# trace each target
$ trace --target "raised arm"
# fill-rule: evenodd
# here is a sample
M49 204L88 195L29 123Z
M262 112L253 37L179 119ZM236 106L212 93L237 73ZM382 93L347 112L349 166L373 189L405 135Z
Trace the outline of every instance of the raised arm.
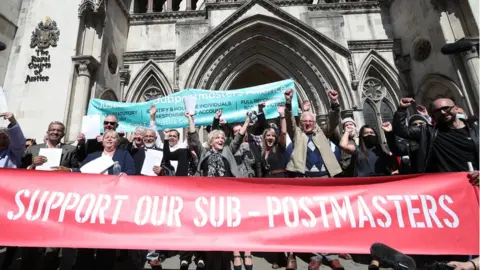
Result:
M220 121L222 114L222 110L220 109L221 110L217 110L216 114L213 119L213 122L211 127L211 131L215 130L219 130L220 128Z
M295 139L295 132L297 128L297 125L295 117L293 114L292 109L292 104L293 90L291 89L287 89L285 93L285 98L286 102L285 106L286 108L285 112L285 116L287 132L290 137L290 138L293 142Z
M4 113L0 114L4 119L10 122L7 128L7 132L9 137L10 143L9 147L14 156L16 166L21 167L22 157L25 150L25 146L26 140L22 131L13 114L9 112Z
M243 141L243 139L244 137L250 122L250 113L247 113L246 116L244 123L241 128L239 132L234 138L230 144L229 146L232 153L235 154L238 150Z
M154 129L152 130L155 131L155 138L156 136L155 142L155 146L159 148L161 148L162 144L162 138L160 138L160 134L158 133L157 126L156 117L157 111L157 107L154 106L156 105L152 105L151 107L150 105L150 129Z
M418 141L421 137L422 132L421 128L427 128L425 127L409 127L406 125L407 117L407 109L411 104L411 103L415 101L413 98L402 98L400 101L399 107L394 115L393 126L393 130L394 134L400 137L405 139Z
M331 138L335 134L335 130L340 123L340 108L339 99L338 101L339 96L338 92L334 90L329 90L328 92L328 96L330 100L331 108L331 109L324 124L320 126L327 138Z
M196 131L193 116L188 113L185 113L186 118L187 116L188 122L188 142L188 146L191 147L198 157L201 157L202 154L205 150L202 145L199 138L198 132Z
M352 154L354 153L356 148L354 144L350 144L349 141L349 137L352 132L353 132L353 128L351 127L346 127L343 135L340 140L339 146L343 151L347 153Z
M287 140L286 135L287 137L287 126L285 112L285 105L282 104L277 107L277 110L280 116L280 127L281 131L279 137L279 146L285 149L286 148Z

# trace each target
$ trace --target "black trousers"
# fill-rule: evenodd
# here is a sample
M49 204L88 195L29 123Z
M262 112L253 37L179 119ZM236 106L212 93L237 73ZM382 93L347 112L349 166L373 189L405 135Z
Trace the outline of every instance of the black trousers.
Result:
M233 252L229 251L228 252L224 251L207 251L209 252L204 252L205 260L204 258L205 264L205 268L208 270L231 270L231 259L232 261Z
M115 265L117 254L115 249L77 249L77 256L76 263L74 269L77 270L91 269L100 270L112 270Z

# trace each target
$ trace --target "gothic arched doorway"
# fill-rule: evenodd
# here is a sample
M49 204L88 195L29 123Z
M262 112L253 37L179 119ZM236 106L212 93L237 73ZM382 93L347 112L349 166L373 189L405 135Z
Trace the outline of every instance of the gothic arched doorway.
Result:
M231 83L227 89L237 89L250 87L258 85L266 84L287 79L287 78L281 76L270 68L264 65L258 63L249 67L241 73L237 75L235 79Z

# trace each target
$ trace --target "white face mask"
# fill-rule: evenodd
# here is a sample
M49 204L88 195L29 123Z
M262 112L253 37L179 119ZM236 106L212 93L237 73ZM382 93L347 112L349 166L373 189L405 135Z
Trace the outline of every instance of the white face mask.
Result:
M460 119L465 120L466 119L466 115L464 114L457 113L456 116L459 120Z

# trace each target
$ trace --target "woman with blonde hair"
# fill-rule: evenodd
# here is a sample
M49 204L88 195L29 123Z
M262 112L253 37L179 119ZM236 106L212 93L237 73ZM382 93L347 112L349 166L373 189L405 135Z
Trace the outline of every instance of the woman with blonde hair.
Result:
M214 130L209 133L206 147L204 147L200 141L199 136L196 130L193 115L185 113L189 123L188 144L194 151L198 158L197 176L214 177L242 177L233 153L236 153L243 141L244 136L248 126L249 118L247 114L246 121L229 146L225 146L225 133L221 130ZM231 252L221 251L213 251L209 252L205 252L205 266L210 270L231 270L230 266ZM252 266L250 252L246 252L245 258L250 260L250 264L245 263L246 269L250 270ZM235 251L233 256L239 256L239 252ZM237 265L234 269L238 269Z

